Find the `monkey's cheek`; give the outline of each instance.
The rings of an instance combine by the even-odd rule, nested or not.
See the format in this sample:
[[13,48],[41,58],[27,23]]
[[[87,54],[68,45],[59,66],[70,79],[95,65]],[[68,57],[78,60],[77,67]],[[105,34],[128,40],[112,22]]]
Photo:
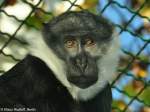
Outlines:
[[89,87],[95,83],[97,82],[98,78],[96,77],[92,77],[78,76],[72,76],[74,77],[69,77],[68,80],[69,82],[82,89],[85,89]]

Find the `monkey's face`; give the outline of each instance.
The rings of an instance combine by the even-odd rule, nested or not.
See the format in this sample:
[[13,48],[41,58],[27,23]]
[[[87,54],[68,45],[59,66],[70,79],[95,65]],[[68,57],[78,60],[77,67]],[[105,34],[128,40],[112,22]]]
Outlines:
[[67,55],[65,59],[67,67],[67,78],[69,82],[81,88],[86,88],[93,84],[97,81],[98,77],[98,71],[97,64],[98,56],[93,56],[94,52],[98,51],[97,46],[97,44],[94,38],[88,37],[86,38],[82,37],[84,38],[70,37],[72,38],[68,37],[63,39],[65,52],[67,53]]
[[[98,62],[104,55],[106,51],[107,53],[107,49],[109,41],[108,38],[99,38],[97,37],[93,34],[89,34],[89,33],[82,35],[81,36],[74,34],[73,36],[71,31],[70,33],[62,35],[61,38],[62,39],[58,39],[56,43],[53,41],[54,46],[53,44],[51,47],[53,49],[57,56],[63,60],[65,64],[66,74],[67,80],[72,84],[80,88],[84,89],[89,87],[97,82],[98,78],[99,69],[98,64],[99,64]],[[60,35],[55,35],[56,39],[57,38],[60,38]]]

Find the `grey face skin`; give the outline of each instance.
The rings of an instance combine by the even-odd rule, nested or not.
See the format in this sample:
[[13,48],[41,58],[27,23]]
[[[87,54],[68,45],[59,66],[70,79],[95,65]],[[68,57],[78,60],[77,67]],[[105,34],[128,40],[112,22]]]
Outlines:
[[72,84],[73,84],[82,89],[85,89],[96,83],[98,79],[99,70],[98,63],[105,54],[106,53],[110,43],[112,39],[113,28],[111,24],[106,20],[100,16],[97,16],[92,14],[88,12],[82,11],[82,12],[75,13],[77,12],[71,12],[63,14],[53,20],[49,23],[44,26],[43,35],[44,33],[44,39],[47,44],[60,59],[65,63],[66,67],[66,72],[67,80]]
[[68,64],[67,77],[68,81],[83,89],[88,87],[96,82],[98,78],[98,72],[96,64],[97,58],[93,56],[91,56],[90,52],[87,50],[89,46],[90,47],[94,47],[94,41],[90,39],[84,40],[85,41],[83,45],[81,42],[83,41],[77,40],[70,40],[70,39],[65,42],[65,47],[66,51],[70,56],[66,58],[67,66]]

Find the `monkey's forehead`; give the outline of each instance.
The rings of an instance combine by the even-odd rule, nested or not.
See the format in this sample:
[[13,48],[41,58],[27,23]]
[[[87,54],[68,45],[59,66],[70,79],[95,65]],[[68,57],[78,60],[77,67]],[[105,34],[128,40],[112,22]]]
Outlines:
[[82,12],[68,12],[61,15],[54,19],[49,23],[49,27],[50,31],[55,32],[53,33],[64,32],[62,33],[67,32],[73,32],[71,33],[76,32],[87,33],[92,31],[99,32],[104,32],[106,31],[110,33],[113,31],[113,27],[108,20],[107,20],[100,16],[95,15],[89,12],[84,12],[84,11]]

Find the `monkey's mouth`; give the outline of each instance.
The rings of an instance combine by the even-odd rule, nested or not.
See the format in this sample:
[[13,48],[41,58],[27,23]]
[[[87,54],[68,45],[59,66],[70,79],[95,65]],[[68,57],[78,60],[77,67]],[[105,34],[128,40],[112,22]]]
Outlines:
[[71,77],[67,80],[78,87],[83,89],[87,88],[95,83],[96,83],[97,79],[98,78],[92,77],[78,76],[73,76],[75,77]]

